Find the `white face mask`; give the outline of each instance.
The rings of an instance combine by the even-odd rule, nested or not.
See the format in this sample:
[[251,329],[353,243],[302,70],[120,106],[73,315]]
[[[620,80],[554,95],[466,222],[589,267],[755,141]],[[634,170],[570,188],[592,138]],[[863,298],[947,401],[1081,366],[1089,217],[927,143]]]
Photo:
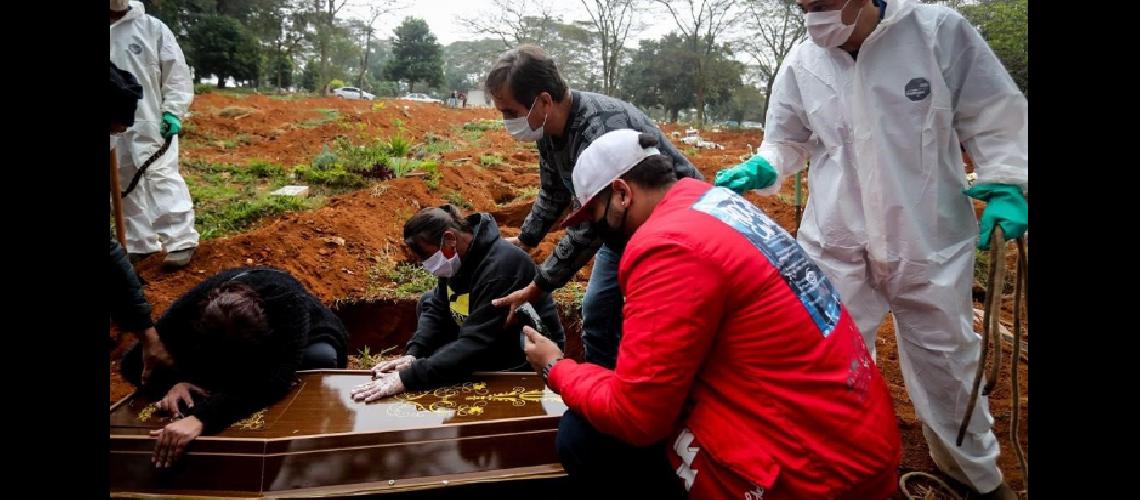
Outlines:
[[542,138],[544,134],[544,128],[548,115],[544,117],[543,124],[537,129],[531,129],[529,123],[529,117],[534,108],[537,103],[537,96],[530,109],[527,116],[504,120],[504,125],[509,134],[518,141],[536,141]]
[[[833,48],[838,47],[847,41],[851,36],[855,28],[855,22],[849,25],[843,23],[842,18],[843,9],[852,1],[848,0],[840,9],[822,12],[805,13],[805,24],[814,43],[824,48]],[[856,22],[864,7],[860,8],[855,17]]]
[[461,262],[457,250],[455,255],[449,259],[443,255],[442,250],[443,243],[442,239],[440,243],[441,249],[439,250],[426,260],[422,264],[425,269],[434,276],[441,278],[449,278],[453,276],[458,272]]

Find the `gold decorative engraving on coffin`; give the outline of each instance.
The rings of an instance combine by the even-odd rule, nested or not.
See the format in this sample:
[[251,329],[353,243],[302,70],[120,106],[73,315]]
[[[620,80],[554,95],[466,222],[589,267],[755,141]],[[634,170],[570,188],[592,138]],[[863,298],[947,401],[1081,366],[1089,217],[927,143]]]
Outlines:
[[264,420],[267,408],[258,411],[246,418],[235,423],[230,426],[231,429],[248,430],[262,430],[265,426],[265,422]]
[[[247,430],[262,430],[265,426],[265,419],[267,408],[259,411],[231,425],[230,429]],[[140,423],[146,423],[151,420],[157,410],[157,402],[149,404],[138,412],[137,419]],[[167,417],[160,417],[160,423],[165,422],[173,422],[174,419]]]
[[393,396],[393,399],[409,404],[401,405],[392,405],[387,408],[388,416],[403,417],[412,416],[419,412],[428,412],[449,414],[453,412],[458,416],[482,415],[487,405],[493,403],[508,403],[516,407],[524,406],[529,402],[540,402],[545,400],[560,401],[559,397],[542,389],[526,389],[522,387],[514,387],[510,392],[488,393],[486,382],[470,382],[428,391],[420,391],[404,393]]

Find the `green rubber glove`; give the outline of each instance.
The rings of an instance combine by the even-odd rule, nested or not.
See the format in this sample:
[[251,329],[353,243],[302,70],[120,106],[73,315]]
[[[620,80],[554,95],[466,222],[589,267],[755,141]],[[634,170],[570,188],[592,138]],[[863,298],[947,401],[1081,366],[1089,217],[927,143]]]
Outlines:
[[169,112],[164,112],[162,118],[161,134],[164,139],[180,133],[182,126],[180,120],[176,116]]
[[988,251],[995,224],[1000,225],[1006,241],[1015,239],[1026,233],[1028,226],[1028,206],[1020,188],[1014,185],[1002,184],[981,184],[963,191],[964,194],[987,203],[980,220],[980,230],[977,248]]
[[741,164],[718,171],[715,178],[715,185],[727,188],[739,194],[752,189],[763,189],[769,187],[777,180],[778,176],[776,171],[765,158],[757,154]]

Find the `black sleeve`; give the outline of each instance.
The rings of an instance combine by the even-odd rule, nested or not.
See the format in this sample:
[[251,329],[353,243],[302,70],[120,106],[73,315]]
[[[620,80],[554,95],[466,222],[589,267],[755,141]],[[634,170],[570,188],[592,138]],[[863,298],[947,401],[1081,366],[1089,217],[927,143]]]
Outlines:
[[423,358],[429,356],[447,342],[454,340],[444,333],[455,330],[455,323],[450,313],[445,284],[441,281],[436,288],[428,292],[421,298],[418,310],[416,331],[406,347],[406,353],[417,358]]
[[310,320],[307,308],[300,295],[284,286],[259,287],[258,293],[262,296],[263,306],[269,318],[272,330],[266,355],[262,362],[253,362],[254,369],[244,370],[244,375],[211,393],[203,402],[194,408],[194,413],[203,423],[204,433],[218,432],[252,413],[272,404],[286,395],[296,380],[296,372],[301,365],[302,353],[306,343]]
[[540,174],[540,190],[530,212],[525,218],[520,228],[519,240],[530,247],[537,247],[558,221],[559,217],[571,203],[572,195],[565,185],[561,181],[555,167],[540,154],[539,170]]
[[151,306],[146,300],[141,283],[120,243],[112,237],[110,241],[111,306],[110,314],[113,321],[123,330],[131,332],[141,332],[154,325],[151,318]]
[[506,270],[507,266],[499,267],[505,271],[499,274],[486,273],[491,276],[499,276],[477,281],[469,297],[469,304],[473,307],[461,328],[456,340],[444,346],[427,358],[417,360],[408,368],[399,373],[406,390],[422,390],[458,382],[475,371],[477,363],[483,353],[494,345],[497,337],[502,334],[508,312],[507,308],[491,305],[491,300],[503,296],[528,284],[533,277],[533,264],[529,266],[517,266],[514,271]]

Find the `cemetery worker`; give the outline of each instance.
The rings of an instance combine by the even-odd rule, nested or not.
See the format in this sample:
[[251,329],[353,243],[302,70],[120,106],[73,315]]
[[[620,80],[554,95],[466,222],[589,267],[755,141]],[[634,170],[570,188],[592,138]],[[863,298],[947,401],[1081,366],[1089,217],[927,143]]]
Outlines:
[[[270,268],[234,268],[211,276],[177,299],[160,318],[155,327],[174,360],[174,369],[155,372],[141,391],[156,396],[165,393],[157,408],[181,418],[151,433],[158,438],[154,459],[157,467],[167,467],[181,454],[187,443],[202,433],[215,433],[284,397],[296,381],[295,372],[302,370],[346,367],[348,333],[338,317],[307,291],[303,285],[286,272]],[[139,372],[139,349],[133,349],[124,356],[122,370],[124,378],[137,385]]]
[[[775,78],[763,141],[756,155],[744,163],[717,173],[716,184],[740,192],[754,188],[773,195],[785,179],[809,165],[811,192],[797,239],[839,290],[873,353],[877,329],[888,310],[893,312],[900,363],[905,383],[937,466],[953,478],[995,498],[1014,498],[997,465],[999,449],[986,396],[979,400],[962,446],[954,443],[967,406],[981,345],[973,326],[971,291],[975,250],[988,248],[994,226],[1001,225],[1006,239],[1016,238],[1027,230],[1028,142],[1028,106],[1025,98],[975,27],[953,9],[906,0],[799,0],[810,37],[792,49]],[[960,143],[972,158],[978,178],[975,187],[966,190]],[[988,202],[979,227],[970,197]]]
[[623,331],[616,370],[562,358],[556,346],[528,333],[527,358],[569,406],[556,440],[564,467],[577,484],[609,484],[616,480],[643,485],[649,480],[625,479],[627,464],[650,461],[644,449],[667,456],[664,472],[674,472],[691,498],[838,499],[888,498],[896,490],[901,444],[889,390],[836,290],[792,237],[758,208],[733,192],[692,179],[677,179],[670,157],[659,152],[655,135],[620,129],[597,138],[579,157],[572,176],[580,209],[567,218],[566,226],[590,219],[608,243],[625,243],[618,279],[626,298]]
[[[657,138],[662,152],[671,157],[678,178],[704,179],[688,160],[669,142],[650,118],[629,103],[608,96],[569,89],[551,57],[535,45],[523,45],[501,55],[489,72],[485,86],[503,117],[506,130],[518,141],[535,141],[539,154],[541,186],[537,198],[518,235],[507,240],[525,249],[536,247],[551,230],[564,210],[570,206],[575,193],[571,177],[577,158],[596,138],[609,131],[628,128],[651,134]],[[596,254],[582,306],[582,336],[586,361],[610,368],[614,366],[621,333],[622,297],[617,282],[617,271],[622,249],[604,244],[595,228],[588,222],[568,228],[554,250],[540,266],[533,281],[495,303],[512,309],[566,284]]]
[[[110,318],[123,331],[134,333],[141,345],[142,359],[141,380],[146,381],[155,367],[172,364],[170,356],[159,338],[151,317],[151,307],[144,294],[141,282],[121,245],[111,233],[110,238],[110,295],[111,301]],[[108,102],[110,107],[110,120],[109,129],[111,136],[124,131],[132,125],[138,100],[142,97],[142,88],[132,75],[109,62]]]
[[[423,294],[417,305],[417,326],[403,356],[379,364],[373,368],[377,380],[362,385],[353,393],[356,400],[372,401],[409,390],[427,390],[460,382],[476,371],[497,371],[529,368],[522,351],[521,323],[505,327],[507,310],[493,306],[490,301],[530,282],[534,278],[535,264],[527,253],[502,239],[497,225],[491,214],[477,213],[464,217],[453,205],[421,209],[405,223],[403,233],[406,246],[422,261],[425,269],[438,278],[435,288]],[[546,293],[534,306],[540,328],[558,345],[564,345],[564,333],[553,299]]]
[[110,59],[120,68],[131,72],[141,84],[145,92],[136,112],[134,125],[119,137],[115,146],[117,152],[121,187],[126,191],[139,169],[170,140],[169,148],[148,166],[135,186],[123,200],[128,252],[134,261],[164,249],[167,253],[163,264],[172,267],[181,267],[188,264],[199,241],[199,235],[195,229],[193,205],[188,188],[178,170],[178,134],[182,128],[181,118],[185,116],[193,98],[193,87],[189,69],[173,33],[158,19],[145,13],[143,3],[135,1],[110,0]]

